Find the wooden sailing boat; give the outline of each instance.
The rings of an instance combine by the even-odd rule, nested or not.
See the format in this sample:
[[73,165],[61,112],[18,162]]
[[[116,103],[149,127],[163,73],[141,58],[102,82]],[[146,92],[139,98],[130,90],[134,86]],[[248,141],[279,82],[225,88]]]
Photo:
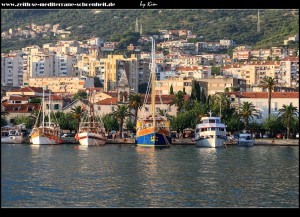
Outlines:
[[141,118],[137,120],[136,129],[136,140],[137,146],[147,146],[151,147],[168,146],[170,145],[172,141],[171,139],[170,128],[169,129],[170,124],[169,120],[165,117],[160,115],[156,112],[155,103],[155,73],[156,69],[155,60],[155,43],[152,37],[152,41],[151,74],[151,105],[152,113],[150,116]]
[[42,120],[40,120],[40,114],[39,114],[36,122],[34,127],[33,127],[30,140],[33,145],[44,145],[61,144],[60,135],[60,128],[58,124],[54,123],[51,122],[51,114],[50,116],[51,110],[51,95],[49,91],[49,103],[48,114],[49,120],[47,124],[45,121],[45,101],[44,90],[43,88],[42,108],[43,106],[42,113]]
[[[103,145],[105,144],[107,140],[105,136],[105,131],[103,127],[103,125],[100,121],[96,121],[96,119],[94,111],[94,97],[95,93],[91,93],[93,94],[90,94],[90,100],[88,100],[89,104],[90,104],[89,109],[88,111],[87,109],[83,116],[79,126],[79,132],[75,135],[75,139],[79,141],[80,145],[84,146],[88,146]],[[91,98],[93,95],[93,104],[90,103]]]

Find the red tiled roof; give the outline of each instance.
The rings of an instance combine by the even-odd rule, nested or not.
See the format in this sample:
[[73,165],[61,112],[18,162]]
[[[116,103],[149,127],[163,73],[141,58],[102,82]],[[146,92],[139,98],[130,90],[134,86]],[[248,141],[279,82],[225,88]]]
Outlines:
[[290,61],[297,62],[298,61],[299,63],[299,58],[297,57],[284,57],[286,58],[282,59],[282,61]]
[[[118,103],[118,99],[116,98],[107,98],[98,102],[100,103],[98,104],[102,105],[117,105]],[[97,104],[99,103],[95,103]]]
[[[43,92],[43,88],[41,87],[21,87],[23,88],[14,89],[8,92],[34,92],[41,93]],[[45,93],[49,93],[49,90],[45,90]]]
[[[50,100],[63,100],[61,96],[57,95],[51,95]],[[49,100],[49,97],[45,97],[45,100]]]
[[[6,112],[11,113],[32,113],[32,111],[28,111],[28,108],[32,108],[33,112],[35,110],[40,110],[41,106],[38,104],[31,103],[25,104],[9,104],[6,102],[4,103],[2,103],[2,105],[5,109]],[[15,108],[18,107],[19,109],[18,111],[14,111],[14,107]]]
[[27,96],[22,96],[14,95],[10,95],[9,99],[10,101],[13,100],[28,101],[29,97]]
[[[263,98],[267,99],[268,97],[268,92],[229,92],[228,95],[235,94],[233,95],[240,96],[242,98]],[[272,98],[299,98],[299,92],[272,92]]]

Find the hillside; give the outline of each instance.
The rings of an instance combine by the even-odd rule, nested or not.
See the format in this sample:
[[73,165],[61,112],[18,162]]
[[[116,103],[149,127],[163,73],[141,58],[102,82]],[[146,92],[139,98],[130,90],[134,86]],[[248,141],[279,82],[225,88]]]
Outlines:
[[[243,9],[245,10],[215,10],[211,9],[195,10],[164,9],[160,10],[97,10],[79,10],[1,10],[1,32],[6,31],[10,28],[24,27],[32,23],[39,25],[43,25],[47,23],[55,24],[59,23],[64,28],[70,27],[71,34],[69,39],[83,40],[90,37],[99,36],[106,40],[117,39],[121,37],[124,32],[134,31],[135,21],[137,17],[142,22],[144,34],[154,33],[160,29],[188,29],[199,35],[203,35],[205,41],[212,41],[224,38],[232,39],[238,44],[246,44],[258,47],[279,46],[283,46],[283,40],[288,36],[294,35],[299,32],[299,20],[298,11],[287,9],[283,10],[275,9],[270,9],[260,10],[261,31],[257,34],[257,10]],[[58,39],[49,37],[48,38],[38,39],[8,40],[2,40],[1,46],[1,50],[15,49],[19,49],[29,44],[41,44],[49,42],[53,42]]]

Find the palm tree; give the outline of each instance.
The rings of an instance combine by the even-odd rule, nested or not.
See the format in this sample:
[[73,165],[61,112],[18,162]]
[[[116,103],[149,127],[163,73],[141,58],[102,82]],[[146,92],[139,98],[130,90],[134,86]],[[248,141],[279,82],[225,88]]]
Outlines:
[[286,125],[287,129],[287,139],[291,138],[290,137],[290,129],[293,117],[297,117],[298,115],[297,107],[294,107],[291,102],[290,105],[283,105],[281,109],[279,109],[279,113],[278,115],[280,119],[283,119]]
[[80,123],[81,121],[82,116],[86,109],[79,105],[80,106],[75,106],[75,107],[71,109],[70,113],[73,115],[71,116],[77,120],[77,127],[76,131],[78,132]]
[[276,82],[274,78],[265,76],[261,81],[259,86],[263,87],[264,88],[268,89],[268,118],[270,118],[271,110],[271,101],[272,91],[274,88],[276,84]]
[[242,119],[244,120],[245,128],[247,130],[249,124],[249,120],[253,119],[253,117],[258,117],[258,111],[252,103],[253,102],[243,102],[239,107],[239,113]]
[[136,123],[138,111],[143,105],[143,100],[141,94],[137,93],[138,94],[131,94],[129,97],[129,103],[128,105],[130,109],[134,109],[134,123]]
[[172,100],[169,104],[170,106],[174,105],[177,106],[177,113],[180,112],[184,105],[184,93],[182,91],[178,91],[178,92],[174,94],[174,96]]
[[124,120],[125,118],[132,115],[129,110],[129,107],[125,105],[117,105],[117,106],[116,110],[111,114],[117,119],[119,123],[119,135],[122,136]]

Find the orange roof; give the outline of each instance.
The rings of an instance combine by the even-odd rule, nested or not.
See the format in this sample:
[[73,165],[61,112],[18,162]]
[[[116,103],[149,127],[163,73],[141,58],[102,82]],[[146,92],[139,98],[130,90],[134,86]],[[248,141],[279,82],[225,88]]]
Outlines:
[[[5,109],[6,112],[11,113],[32,113],[32,111],[28,111],[28,108],[32,108],[33,112],[35,110],[40,110],[41,107],[40,104],[29,103],[27,104],[9,104],[6,102],[4,103],[2,103],[2,105]],[[19,109],[18,111],[14,111],[14,107],[15,108],[18,107]]]
[[29,97],[27,96],[22,96],[14,95],[10,95],[9,100],[12,101],[10,100],[15,100],[28,101]]
[[282,59],[282,61],[292,61],[294,62],[298,61],[299,63],[299,58],[297,57],[284,57],[286,58]]
[[[268,97],[268,92],[231,92],[227,93],[230,95],[233,94],[242,98],[263,98],[267,99]],[[272,98],[299,98],[299,92],[272,92]]]
[[[41,93],[43,92],[43,88],[41,87],[24,87],[20,88],[14,89],[10,91],[8,92],[34,92]],[[45,90],[45,93],[49,93],[49,90]]]
[[95,104],[106,105],[117,105],[118,103],[118,99],[116,98],[107,98],[103,100],[102,100]]

